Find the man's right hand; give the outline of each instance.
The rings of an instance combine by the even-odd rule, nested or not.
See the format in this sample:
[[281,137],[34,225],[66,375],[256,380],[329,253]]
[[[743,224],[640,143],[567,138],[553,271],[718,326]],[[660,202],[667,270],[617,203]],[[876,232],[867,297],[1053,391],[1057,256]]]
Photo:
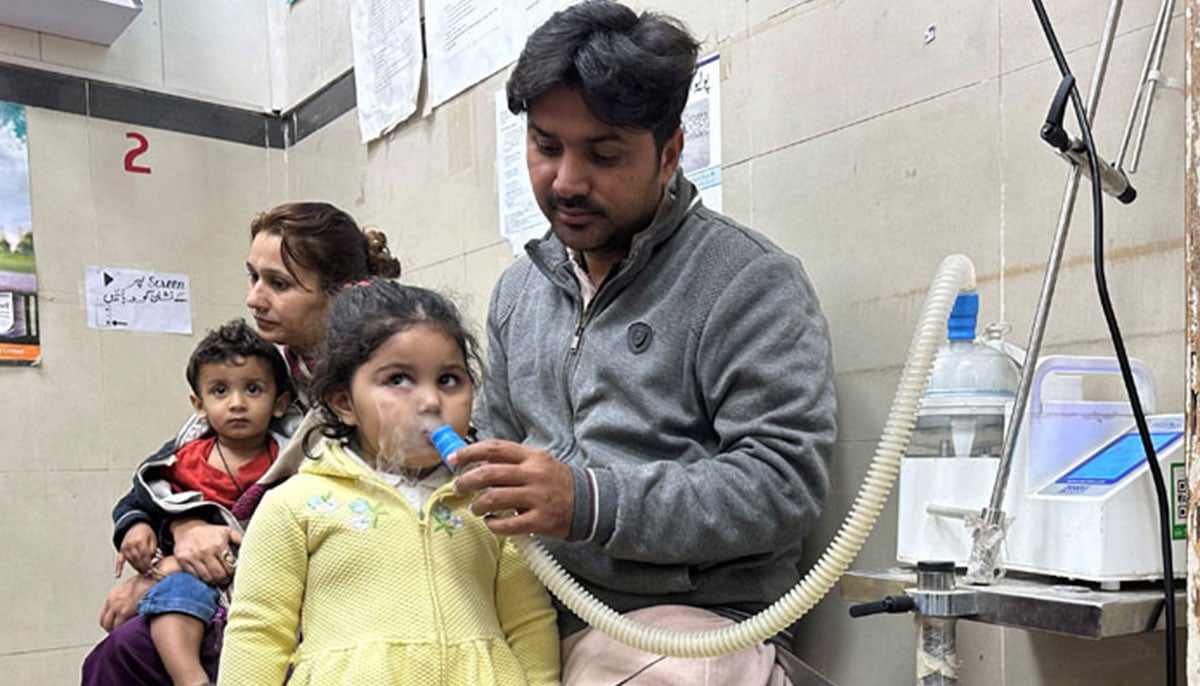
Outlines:
[[242,542],[242,533],[228,526],[215,525],[196,519],[177,521],[171,524],[172,534],[175,540],[174,553],[182,570],[190,573],[210,585],[223,586],[231,581],[234,570],[226,561],[232,547]]
[[130,527],[123,538],[117,557],[114,573],[115,579],[120,577],[126,561],[140,574],[145,574],[149,570],[157,549],[157,539],[153,529],[150,525],[144,522],[140,522]]
[[574,479],[570,468],[544,450],[501,440],[487,440],[462,448],[454,454],[452,462],[457,469],[479,462],[478,467],[459,475],[455,481],[455,492],[478,492],[470,508],[479,516],[491,513],[516,512],[510,516],[490,517],[486,523],[494,534],[509,536],[530,533],[565,539],[570,532],[574,511]]

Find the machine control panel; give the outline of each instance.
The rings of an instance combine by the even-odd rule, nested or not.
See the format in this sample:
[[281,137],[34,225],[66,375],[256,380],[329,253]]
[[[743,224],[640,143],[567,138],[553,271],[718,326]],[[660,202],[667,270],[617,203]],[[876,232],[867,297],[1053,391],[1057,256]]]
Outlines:
[[[1147,464],[1140,436],[1136,424],[1078,461],[1052,482],[1042,488],[1039,494],[1047,496],[1104,496]],[[1178,449],[1182,444],[1184,427],[1182,415],[1147,417],[1152,442],[1159,460],[1163,459],[1164,453]]]

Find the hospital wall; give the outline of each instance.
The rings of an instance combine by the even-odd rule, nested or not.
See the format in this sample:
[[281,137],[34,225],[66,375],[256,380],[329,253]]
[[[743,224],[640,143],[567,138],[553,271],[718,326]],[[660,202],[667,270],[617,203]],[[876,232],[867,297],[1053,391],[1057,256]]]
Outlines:
[[[114,582],[110,509],[127,487],[136,463],[172,435],[191,411],[184,373],[187,358],[202,333],[234,316],[245,316],[245,258],[253,215],[288,196],[284,151],[31,106],[26,108],[42,358],[38,368],[0,367],[0,530],[6,548],[0,563],[0,605],[8,616],[0,630],[0,684],[78,684],[79,666],[88,650],[104,635],[97,622],[102,601]],[[270,98],[264,2],[175,3],[146,0],[142,14],[110,48],[0,25],[0,62],[241,108],[248,117],[267,108]],[[88,264],[188,274],[191,284],[194,336],[93,330],[86,325],[83,279]],[[128,132],[144,134],[149,147],[135,162],[152,170],[148,175],[123,171],[124,157],[135,145]]]
[[279,59],[273,71],[270,38],[278,25],[278,13],[268,12],[268,5],[283,5],[259,0],[206,0],[202,2],[172,2],[165,0],[142,0],[143,10],[110,47],[47,33],[0,25],[0,61],[40,68],[66,74],[101,78],[109,82],[260,110],[269,109],[273,99],[286,100],[284,85],[275,81],[285,76]]
[[[29,108],[30,165],[42,319],[43,365],[34,369],[1,368],[0,500],[9,510],[0,527],[10,551],[0,569],[0,605],[11,610],[0,637],[0,681],[72,684],[85,651],[103,635],[94,620],[112,575],[109,511],[139,458],[169,437],[188,412],[182,371],[188,353],[204,329],[243,313],[246,228],[254,213],[284,199],[326,199],[387,232],[408,282],[448,290],[480,330],[491,287],[514,253],[497,229],[493,95],[505,81],[501,72],[428,113],[422,112],[381,140],[362,146],[353,109],[283,151],[140,127],[150,140],[150,176],[121,173],[128,125],[38,108]],[[854,0],[699,2],[667,0],[652,7],[681,16],[721,59],[724,211],[802,258],[831,324],[840,408],[829,515],[810,534],[806,569],[833,535],[856,493],[887,413],[925,289],[941,258],[960,251],[973,259],[980,277],[981,322],[1008,321],[1010,343],[1025,345],[1058,212],[1067,167],[1036,136],[1059,79],[1030,6],[1021,3]],[[149,1],[145,14],[161,22],[153,30],[137,23],[108,52],[80,44],[56,53],[56,38],[0,27],[0,60],[99,77],[260,111],[293,107],[351,68],[347,0],[301,0],[285,12],[282,1],[220,4],[238,20],[214,20],[207,5]],[[1130,353],[1152,366],[1158,411],[1183,411],[1183,96],[1168,88],[1156,96],[1133,206],[1105,203],[1109,283]],[[1161,632],[1099,643],[963,622],[958,627],[963,684],[1143,683],[1161,659]],[[911,683],[916,634],[910,616],[849,619],[836,589],[798,625],[797,652],[840,684]],[[83,269],[92,264],[188,273],[195,302],[194,335],[137,334],[87,329],[82,299]],[[1045,338],[1044,353],[1111,354],[1091,274],[1091,213],[1083,185]],[[1158,3],[1128,1],[1095,123],[1097,145],[1111,158],[1120,137]],[[1088,0],[1059,0],[1050,7],[1072,67],[1087,84],[1105,9]],[[879,568],[895,563],[895,495],[854,567]],[[212,47],[173,32],[178,12],[248,67],[203,66]],[[1167,77],[1183,76],[1182,15],[1175,18],[1164,67]]]

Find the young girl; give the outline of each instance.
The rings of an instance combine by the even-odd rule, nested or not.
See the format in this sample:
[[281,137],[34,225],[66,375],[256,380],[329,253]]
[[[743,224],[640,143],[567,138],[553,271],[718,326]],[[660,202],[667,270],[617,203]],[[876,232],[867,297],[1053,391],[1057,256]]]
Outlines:
[[323,354],[310,390],[327,414],[323,439],[298,474],[265,495],[243,544],[219,672],[221,684],[281,684],[291,664],[290,686],[352,684],[557,684],[559,665],[555,615],[547,595],[507,539],[498,538],[468,509],[469,497],[454,496],[450,473],[428,438],[433,429],[447,423],[463,436],[468,428],[478,360],[476,345],[451,302],[431,291],[377,280],[344,291],[333,305]]

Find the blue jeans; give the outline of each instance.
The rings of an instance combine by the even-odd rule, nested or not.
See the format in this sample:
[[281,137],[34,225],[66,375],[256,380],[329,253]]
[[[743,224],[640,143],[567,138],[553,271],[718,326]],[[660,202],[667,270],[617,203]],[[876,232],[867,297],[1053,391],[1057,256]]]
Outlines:
[[150,588],[139,602],[138,609],[139,615],[150,617],[166,613],[180,613],[192,616],[207,624],[216,613],[219,591],[191,574],[184,572],[178,572],[163,579]]

